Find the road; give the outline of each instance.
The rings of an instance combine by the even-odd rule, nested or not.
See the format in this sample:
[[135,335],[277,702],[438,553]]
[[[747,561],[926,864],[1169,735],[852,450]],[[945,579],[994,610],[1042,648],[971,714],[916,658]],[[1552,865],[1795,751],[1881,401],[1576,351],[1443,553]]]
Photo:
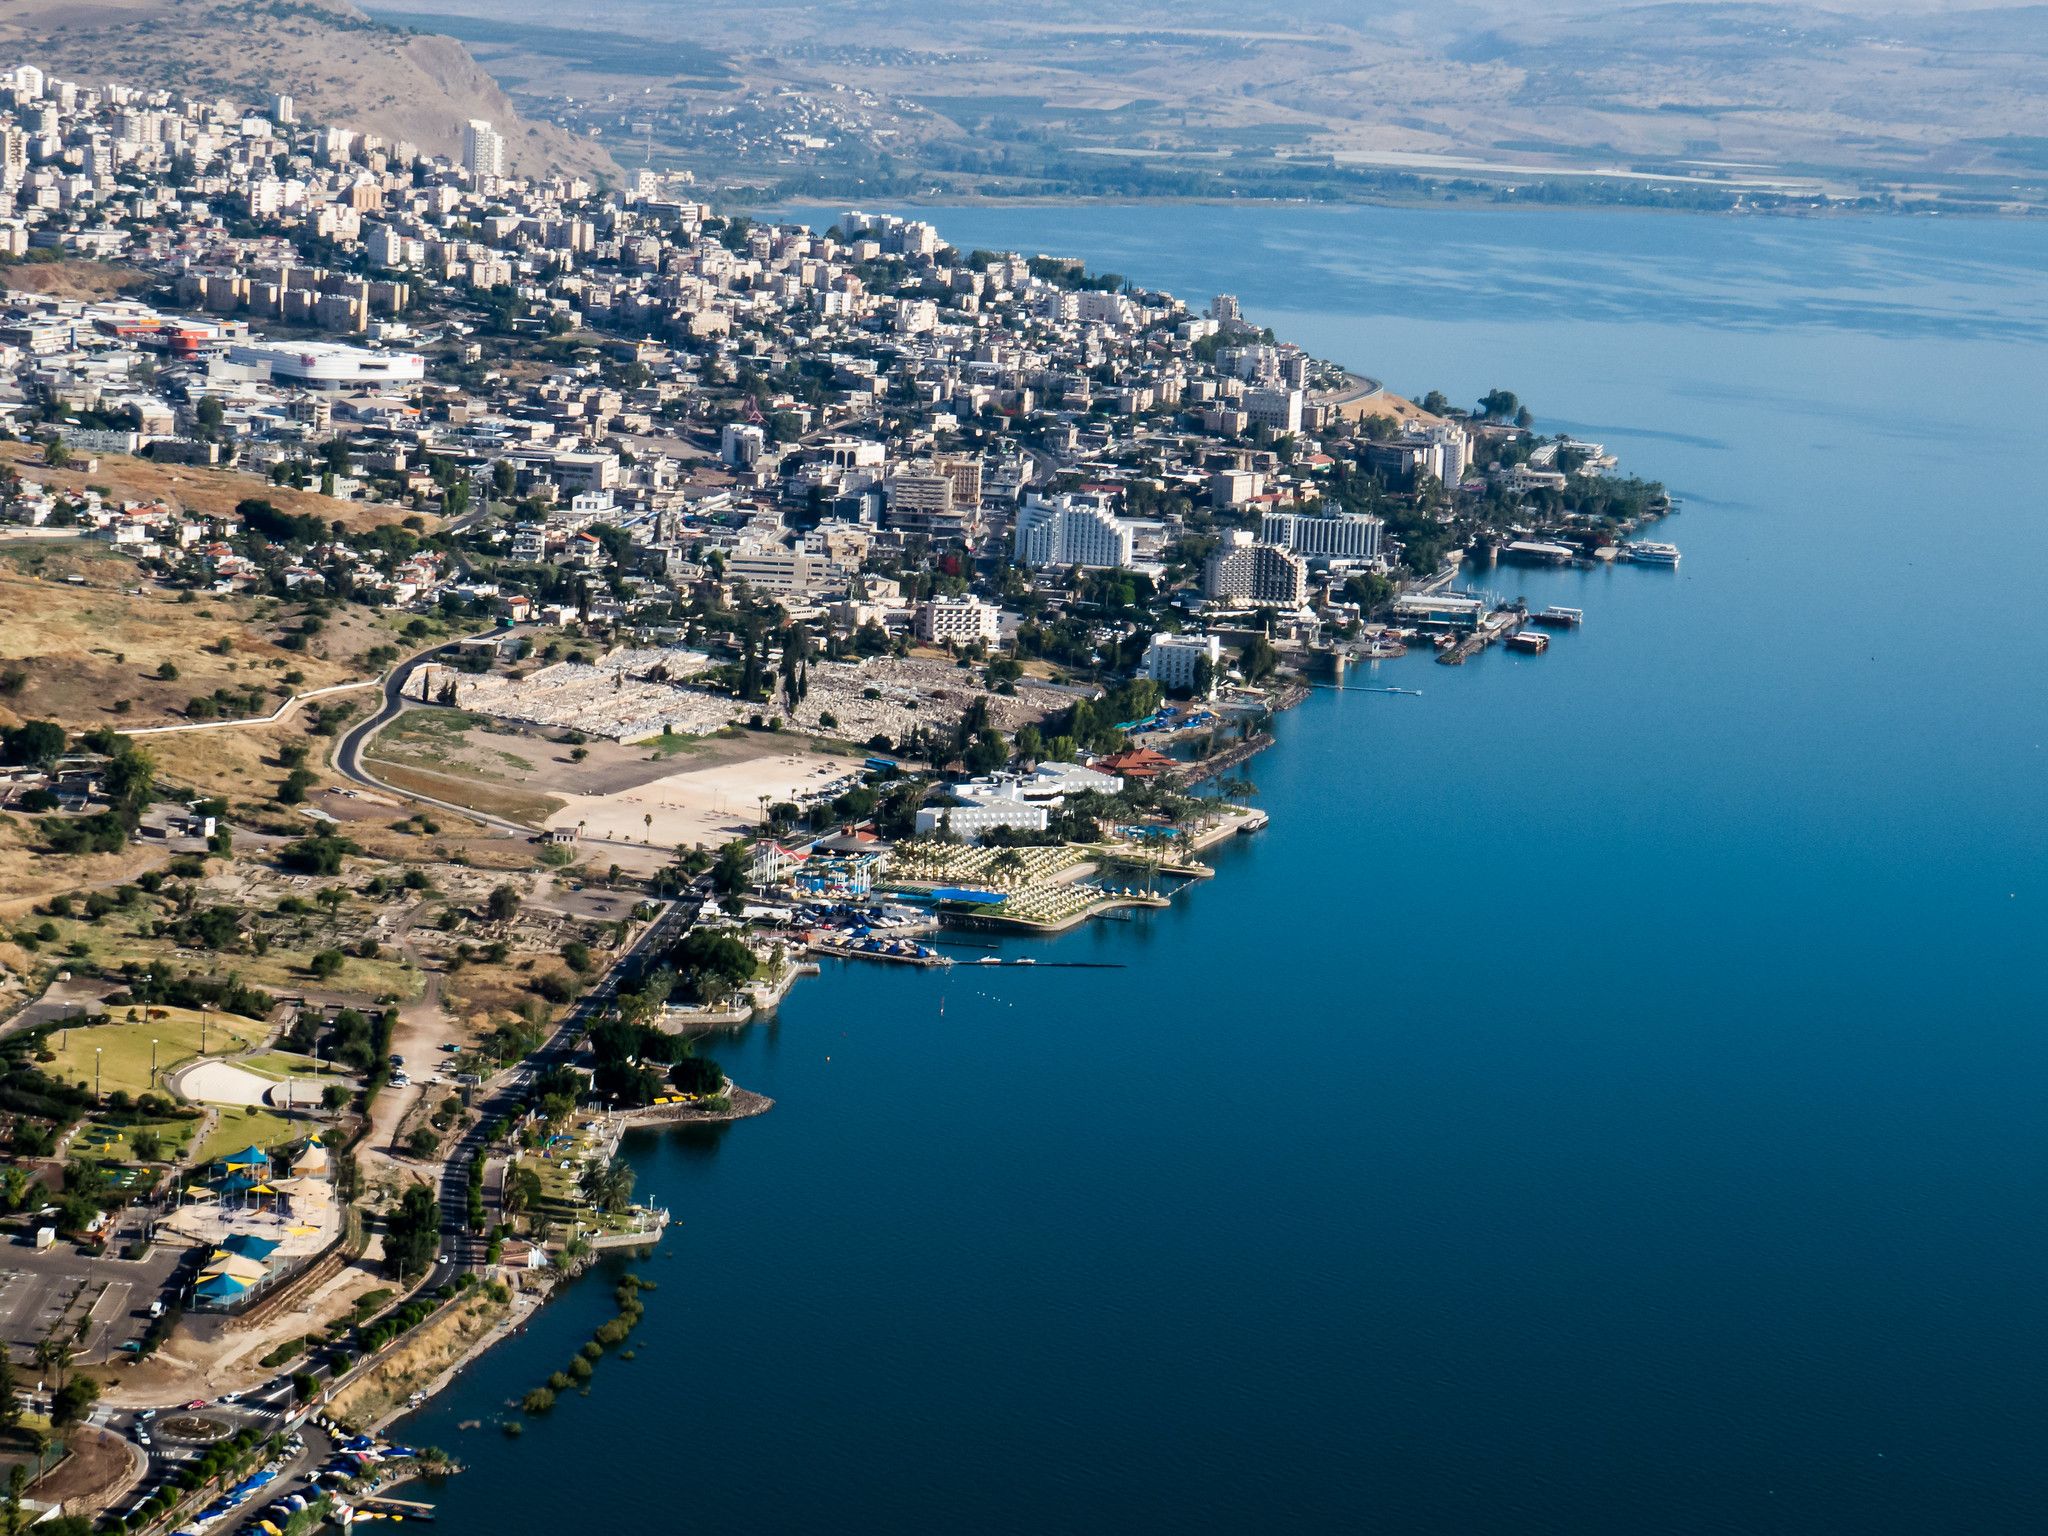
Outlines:
[[363,766],[362,755],[370,740],[409,706],[404,689],[420,667],[457,648],[461,642],[451,642],[419,653],[393,668],[383,682],[383,702],[377,712],[345,732],[334,753],[334,766],[343,776],[376,791],[433,806],[464,817],[526,841],[534,838],[534,829],[474,809],[391,786],[376,778]]
[[[535,829],[468,807],[382,782],[364,764],[363,755],[374,736],[406,709],[421,702],[407,697],[404,690],[419,667],[456,648],[456,641],[421,652],[396,666],[384,681],[383,703],[378,711],[346,732],[334,752],[334,766],[344,777],[380,793],[435,807],[529,842],[536,837]],[[650,845],[627,840],[579,836],[577,844],[625,848],[644,853]],[[512,633],[512,625],[500,633]]]
[[[467,1228],[467,1180],[470,1163],[484,1150],[484,1128],[497,1118],[519,1112],[534,1072],[571,1059],[577,1037],[614,1004],[622,980],[631,975],[641,960],[675,942],[687,931],[710,894],[708,881],[701,880],[685,894],[665,904],[536,1052],[492,1081],[488,1096],[475,1105],[479,1117],[451,1153],[441,1178],[442,1249],[424,1285],[427,1292],[451,1282],[464,1267],[482,1262],[484,1243]],[[137,1506],[204,1448],[144,1434],[167,1409],[99,1411],[93,1421],[136,1443],[149,1457],[148,1471],[126,1497],[128,1508]],[[270,1383],[240,1396],[235,1403],[207,1403],[205,1414],[235,1423],[282,1423],[294,1414],[296,1397],[291,1375],[298,1371],[323,1382],[332,1378],[334,1368],[322,1349],[284,1366]],[[282,1496],[302,1473],[325,1462],[333,1449],[310,1421],[301,1430],[305,1444],[273,1486],[273,1496]],[[267,1496],[239,1520],[216,1533],[225,1536],[272,1500]],[[387,1312],[403,1306],[407,1298],[399,1298]]]
[[666,906],[570,1010],[546,1042],[522,1062],[493,1080],[487,1096],[475,1102],[476,1120],[450,1152],[439,1185],[443,1241],[440,1255],[428,1281],[429,1288],[450,1282],[462,1268],[480,1263],[486,1241],[470,1232],[467,1221],[469,1168],[484,1149],[484,1131],[494,1120],[513,1116],[524,1108],[527,1087],[538,1072],[571,1059],[575,1039],[614,1004],[621,980],[631,973],[640,959],[676,943],[694,922],[709,893],[708,884],[701,882]]

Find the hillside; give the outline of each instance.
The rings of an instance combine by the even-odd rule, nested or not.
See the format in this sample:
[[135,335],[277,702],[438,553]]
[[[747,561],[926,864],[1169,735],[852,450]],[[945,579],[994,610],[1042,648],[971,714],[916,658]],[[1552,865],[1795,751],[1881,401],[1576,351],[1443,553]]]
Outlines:
[[621,158],[690,170],[702,184],[783,196],[1339,196],[1416,192],[1415,176],[1519,186],[1548,176],[1541,200],[1722,204],[1729,194],[1891,191],[2044,206],[2048,192],[2048,4],[2002,0],[1468,0],[1429,8],[1338,0],[1252,0],[1211,16],[1153,0],[1042,0],[1031,6],[964,6],[931,0],[694,0],[359,0],[370,13],[460,36],[528,113],[625,148]]
[[344,0],[91,0],[17,0],[0,11],[0,60],[29,62],[86,82],[117,80],[259,100],[276,90],[294,96],[302,119],[329,119],[447,155],[459,151],[461,126],[471,117],[489,118],[505,135],[513,171],[534,176],[555,171],[610,173],[614,168],[602,149],[550,125],[525,123],[505,94],[454,39],[376,23]]

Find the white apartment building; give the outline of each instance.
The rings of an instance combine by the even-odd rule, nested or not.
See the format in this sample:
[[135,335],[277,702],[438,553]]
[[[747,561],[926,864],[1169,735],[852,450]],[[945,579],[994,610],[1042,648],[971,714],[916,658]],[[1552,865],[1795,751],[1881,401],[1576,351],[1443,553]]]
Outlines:
[[1200,685],[1198,661],[1206,659],[1211,682],[1222,673],[1222,652],[1220,639],[1213,635],[1172,634],[1162,632],[1152,635],[1142,666],[1143,674],[1164,688],[1186,691],[1196,691]]
[[490,120],[470,119],[465,126],[462,149],[462,165],[476,179],[501,178],[506,175],[506,147],[504,137],[496,131]]
[[724,463],[738,467],[750,467],[758,461],[765,449],[766,437],[762,427],[750,423],[734,422],[723,425],[721,436],[720,457]]
[[1265,427],[1280,435],[1297,434],[1302,430],[1305,396],[1301,389],[1248,389],[1243,398],[1242,407],[1254,427]]
[[991,800],[962,805],[921,807],[916,813],[915,828],[918,836],[928,836],[938,832],[948,832],[967,842],[977,842],[988,831],[998,827],[1041,833],[1049,827],[1050,811],[1046,805],[1007,800]]
[[822,573],[824,562],[811,554],[779,544],[743,542],[726,554],[725,577],[728,582],[744,582],[755,591],[778,596],[808,593],[813,589]]
[[1262,517],[1259,540],[1303,557],[1371,561],[1381,556],[1384,524],[1380,518],[1363,514],[1343,514],[1332,517],[1271,511]]
[[1277,545],[1254,541],[1248,532],[1235,530],[1225,535],[1223,545],[1204,563],[1204,595],[1212,599],[1234,603],[1275,604],[1292,608],[1301,606],[1307,595],[1307,566],[1303,559]]
[[915,631],[920,640],[932,644],[971,643],[977,640],[993,645],[999,638],[999,609],[972,596],[934,598],[920,603],[915,613]]
[[1015,554],[1020,563],[1030,567],[1105,569],[1125,568],[1133,564],[1136,530],[1110,512],[1104,498],[1075,494],[1047,500],[1031,499],[1018,512],[1015,533]]
[[1408,423],[1403,433],[1405,442],[1422,446],[1423,456],[1420,468],[1447,486],[1455,487],[1461,482],[1470,463],[1470,436],[1462,426],[1453,421],[1440,421],[1429,425],[1416,422]]

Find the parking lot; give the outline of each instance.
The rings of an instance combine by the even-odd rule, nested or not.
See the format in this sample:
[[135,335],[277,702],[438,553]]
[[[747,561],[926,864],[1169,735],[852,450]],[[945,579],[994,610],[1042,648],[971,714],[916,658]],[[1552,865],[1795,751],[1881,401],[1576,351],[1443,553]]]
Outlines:
[[50,1337],[72,1340],[82,1362],[101,1362],[118,1357],[122,1344],[139,1338],[149,1325],[148,1304],[160,1298],[186,1250],[180,1245],[158,1244],[141,1260],[89,1257],[69,1242],[38,1251],[28,1236],[16,1236],[0,1242],[0,1340],[24,1352]]

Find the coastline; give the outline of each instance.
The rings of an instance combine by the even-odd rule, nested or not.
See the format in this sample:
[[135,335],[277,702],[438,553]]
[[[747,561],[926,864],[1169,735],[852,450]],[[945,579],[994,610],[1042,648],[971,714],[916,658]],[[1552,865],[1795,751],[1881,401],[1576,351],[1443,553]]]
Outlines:
[[[537,1291],[513,1290],[509,1315],[469,1343],[408,1401],[394,1405],[360,1427],[374,1435],[429,1406],[457,1381],[466,1369],[495,1347],[524,1333],[534,1314],[586,1274],[606,1252],[649,1247],[666,1232],[667,1221],[648,1241],[601,1245],[575,1270],[552,1269]],[[613,1141],[626,1132],[729,1124],[763,1115],[776,1106],[774,1098],[734,1085],[723,1110],[706,1111],[693,1104],[652,1105],[606,1113]],[[814,961],[793,964],[775,986],[773,1002],[750,1004],[713,1017],[708,1010],[691,1010],[676,1019],[683,1033],[708,1033],[720,1028],[738,1028],[770,1016],[803,975],[823,975],[821,966]],[[1163,910],[1172,907],[1170,897],[1148,894],[1112,899],[1050,926],[997,919],[985,925],[1022,937],[1057,937],[1098,918],[1129,909]],[[1267,828],[1272,818],[1262,809],[1231,807],[1231,814],[1189,838],[1189,855]],[[1275,713],[1293,708],[1309,695],[1305,685],[1291,683],[1276,696]],[[1170,868],[1193,884],[1215,875],[1209,866],[1189,864]],[[1272,733],[1245,744],[1247,757],[1274,744]],[[968,929],[985,926],[969,918],[955,922]]]

